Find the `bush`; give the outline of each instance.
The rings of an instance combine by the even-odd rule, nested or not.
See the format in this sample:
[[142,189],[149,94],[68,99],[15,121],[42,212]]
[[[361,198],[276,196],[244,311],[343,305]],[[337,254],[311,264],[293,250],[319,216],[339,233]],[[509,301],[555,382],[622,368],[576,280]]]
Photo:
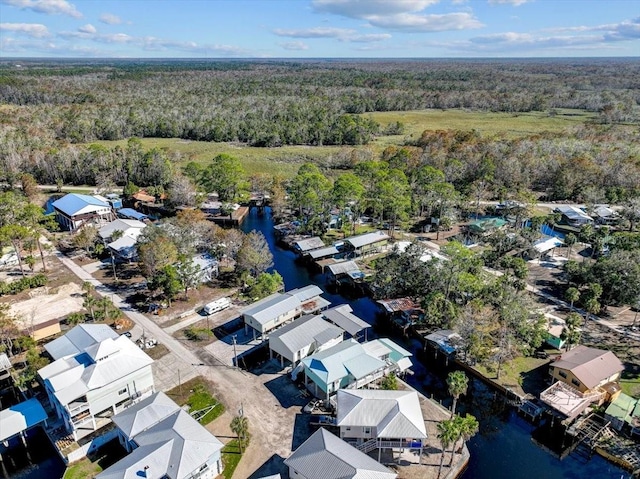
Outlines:
[[49,279],[43,274],[38,274],[31,277],[26,277],[9,283],[0,281],[0,296],[17,294],[28,289],[32,289],[46,285]]

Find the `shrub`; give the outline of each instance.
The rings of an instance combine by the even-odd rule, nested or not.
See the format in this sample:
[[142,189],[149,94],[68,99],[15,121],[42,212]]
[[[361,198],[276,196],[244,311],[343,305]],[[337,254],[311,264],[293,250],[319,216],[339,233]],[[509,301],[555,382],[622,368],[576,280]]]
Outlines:
[[6,282],[0,281],[0,296],[17,294],[28,289],[31,289],[43,286],[47,284],[48,278],[43,274],[38,274],[31,277],[27,277],[11,282]]

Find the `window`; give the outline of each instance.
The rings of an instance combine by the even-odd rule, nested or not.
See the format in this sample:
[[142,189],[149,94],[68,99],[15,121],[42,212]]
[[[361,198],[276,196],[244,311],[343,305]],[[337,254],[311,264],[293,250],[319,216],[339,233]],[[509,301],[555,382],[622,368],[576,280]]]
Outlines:
[[119,396],[120,395],[122,395],[126,393],[127,392],[127,388],[124,388],[118,391]]
[[560,377],[565,378],[567,378],[567,376],[566,372],[565,372],[561,370],[558,373]]
[[579,381],[574,378],[574,379],[571,380],[571,383],[574,385],[579,387],[582,384]]
[[363,431],[365,435],[370,435],[371,433],[371,428],[369,427],[365,427],[364,426]]

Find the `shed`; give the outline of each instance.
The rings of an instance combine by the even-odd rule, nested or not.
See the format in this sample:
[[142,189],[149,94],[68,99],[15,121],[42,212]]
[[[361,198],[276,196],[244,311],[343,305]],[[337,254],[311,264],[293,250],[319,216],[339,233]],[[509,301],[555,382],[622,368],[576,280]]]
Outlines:
[[148,216],[132,208],[122,208],[117,211],[117,215],[122,218],[127,219],[131,219],[141,221],[148,220],[149,218]]

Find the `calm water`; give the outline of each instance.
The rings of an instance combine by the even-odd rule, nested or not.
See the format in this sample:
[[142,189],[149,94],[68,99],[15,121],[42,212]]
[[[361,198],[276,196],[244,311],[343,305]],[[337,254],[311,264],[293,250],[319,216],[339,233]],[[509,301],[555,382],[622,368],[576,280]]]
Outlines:
[[[460,411],[473,413],[481,423],[480,432],[468,444],[471,454],[469,466],[462,477],[466,479],[494,479],[498,478],[521,479],[558,479],[565,478],[588,479],[602,478],[623,479],[630,478],[630,474],[596,455],[588,462],[572,456],[560,461],[531,442],[532,426],[521,418],[510,408],[503,405],[485,385],[474,380],[468,395],[461,400]],[[348,302],[359,317],[373,324],[378,313],[378,308],[370,298],[351,299],[326,292],[324,277],[320,274],[313,275],[304,267],[295,262],[294,253],[277,246],[273,232],[273,222],[269,214],[259,215],[254,209],[242,224],[242,231],[258,230],[264,234],[274,256],[274,267],[282,276],[287,290],[313,283],[321,287],[326,293],[322,295],[334,305]],[[427,357],[427,366],[414,361],[414,375],[409,377],[409,383],[426,394],[446,398],[444,379],[446,371],[442,365],[432,365]],[[413,353],[418,353],[419,345],[415,341],[407,346]]]
[[65,469],[64,463],[56,452],[43,430],[38,427],[29,431],[27,438],[28,450],[24,448],[19,439],[14,439],[10,441],[11,445],[11,450],[3,454],[3,462],[0,468],[0,478],[17,479],[58,479],[63,476]]

